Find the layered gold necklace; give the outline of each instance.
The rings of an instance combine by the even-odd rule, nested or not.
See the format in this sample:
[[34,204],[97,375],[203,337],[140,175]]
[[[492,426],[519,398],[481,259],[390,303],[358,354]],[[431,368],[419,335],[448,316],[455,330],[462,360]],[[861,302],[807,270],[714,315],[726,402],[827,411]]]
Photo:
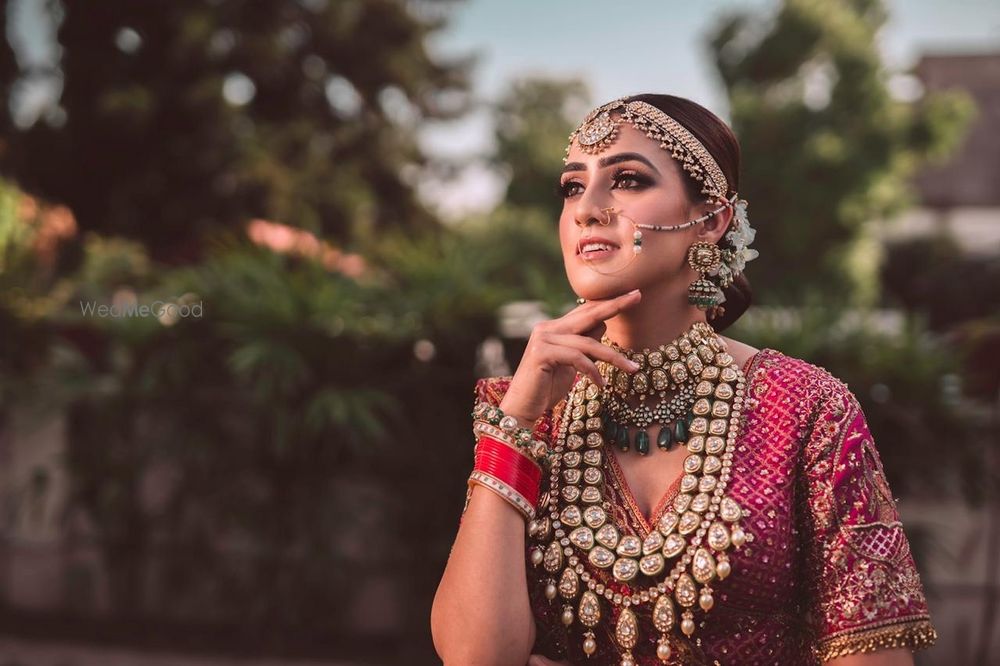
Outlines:
[[[542,495],[540,516],[528,524],[528,535],[539,544],[531,552],[532,563],[550,573],[545,592],[550,601],[563,598],[562,622],[568,627],[577,620],[586,628],[582,649],[588,657],[598,649],[593,628],[600,624],[605,602],[621,609],[614,633],[622,655],[621,666],[635,666],[632,650],[638,643],[639,627],[633,607],[651,603],[654,628],[661,633],[656,656],[665,663],[672,657],[668,634],[676,627],[688,638],[695,632],[694,606],[708,612],[714,604],[712,581],[727,577],[732,569],[726,552],[752,538],[739,525],[747,512],[726,493],[743,403],[746,379],[722,340],[706,322],[697,322],[669,346],[691,346],[685,357],[669,361],[685,363],[688,377],[675,370],[675,385],[687,380],[694,384],[693,416],[685,434],[687,451],[678,495],[645,539],[625,534],[615,521],[613,507],[605,493],[604,462],[607,426],[603,406],[614,387],[611,382],[604,391],[584,375],[573,385],[566,402],[555,446],[548,492]],[[616,592],[586,571],[584,560],[600,570],[608,570],[626,593]],[[629,355],[642,364],[636,375],[664,368],[650,363],[647,353]],[[615,373],[610,364],[597,362],[606,380]],[[647,578],[651,584],[633,586],[639,575]],[[687,364],[693,354],[699,364]]]

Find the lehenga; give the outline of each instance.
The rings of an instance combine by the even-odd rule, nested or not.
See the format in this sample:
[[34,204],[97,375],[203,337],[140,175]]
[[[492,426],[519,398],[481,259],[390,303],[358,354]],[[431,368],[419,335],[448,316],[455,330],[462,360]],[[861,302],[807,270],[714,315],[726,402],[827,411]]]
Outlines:
[[[814,664],[851,653],[902,646],[915,650],[933,644],[937,636],[931,623],[923,589],[879,457],[859,403],[847,386],[821,367],[765,347],[746,363],[746,402],[732,467],[731,495],[750,513],[743,525],[754,540],[731,554],[732,575],[716,584],[715,607],[708,613],[696,610],[697,633],[689,640],[678,634],[670,639],[678,647],[671,663],[753,666]],[[618,611],[604,613],[596,628],[598,651],[588,658],[582,650],[584,628],[577,621],[567,628],[562,624],[560,599],[548,600],[543,592],[550,574],[532,564],[528,553],[537,544],[526,539],[527,583],[538,634],[533,652],[577,664],[617,666],[621,658],[614,634]],[[621,533],[645,538],[678,491],[679,478],[669,485],[648,522],[639,510],[614,455],[604,456],[605,490]],[[656,655],[656,638],[648,605],[632,608],[638,617],[641,641],[632,652],[639,666],[662,666]],[[481,378],[476,385],[476,399],[499,406],[511,377]],[[587,563],[589,574],[624,595],[651,583],[649,579],[633,581],[633,589]],[[566,400],[544,414],[541,427],[554,440]]]

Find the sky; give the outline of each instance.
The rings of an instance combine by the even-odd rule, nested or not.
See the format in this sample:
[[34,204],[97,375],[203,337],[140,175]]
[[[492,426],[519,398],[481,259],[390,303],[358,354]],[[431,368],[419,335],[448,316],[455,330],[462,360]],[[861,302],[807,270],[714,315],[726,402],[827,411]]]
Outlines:
[[[627,3],[589,0],[468,0],[456,3],[449,25],[431,43],[432,52],[444,55],[475,53],[480,58],[473,74],[473,94],[484,103],[497,98],[509,82],[526,74],[581,78],[589,84],[595,104],[635,92],[667,92],[693,99],[729,119],[724,92],[708,56],[707,36],[725,13],[742,10],[771,14],[779,4],[774,0],[701,0],[695,3],[664,0],[631,0]],[[887,67],[903,74],[925,53],[1000,51],[1000,3],[995,0],[887,0],[890,19],[878,37]],[[433,127],[421,133],[423,144],[431,154],[469,163],[459,179],[448,184],[424,184],[423,198],[449,218],[492,208],[503,191],[502,180],[474,160],[490,148],[491,128],[487,113],[479,112],[460,122]],[[901,94],[907,94],[913,81],[902,75],[895,80]]]

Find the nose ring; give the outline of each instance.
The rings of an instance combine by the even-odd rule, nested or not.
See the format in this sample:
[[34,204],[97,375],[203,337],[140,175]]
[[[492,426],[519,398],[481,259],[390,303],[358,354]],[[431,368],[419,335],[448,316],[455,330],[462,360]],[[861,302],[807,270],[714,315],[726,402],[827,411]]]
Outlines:
[[614,207],[608,207],[600,209],[600,211],[605,214],[605,219],[601,220],[591,217],[584,223],[576,222],[576,225],[582,227],[590,223],[591,220],[595,220],[602,226],[606,226],[610,225],[611,219],[611,214],[617,212]]
[[[605,219],[596,221],[602,226],[608,226],[611,221],[611,214],[616,212],[616,208],[612,207],[601,208],[600,211],[605,214]],[[590,220],[596,219],[592,217],[586,223],[582,224],[578,221],[576,226],[584,226],[584,224],[589,224]]]

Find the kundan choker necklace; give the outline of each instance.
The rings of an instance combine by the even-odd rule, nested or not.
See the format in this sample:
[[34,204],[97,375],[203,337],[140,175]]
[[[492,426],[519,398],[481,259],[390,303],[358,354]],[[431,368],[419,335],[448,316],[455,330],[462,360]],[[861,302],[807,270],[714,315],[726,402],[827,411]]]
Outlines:
[[[562,622],[568,627],[577,620],[586,628],[582,649],[588,657],[598,650],[593,628],[599,624],[606,602],[620,609],[614,635],[622,654],[621,666],[635,666],[632,650],[638,644],[639,622],[631,607],[651,603],[654,628],[661,633],[656,656],[666,664],[673,654],[668,635],[678,629],[689,638],[695,631],[694,606],[708,612],[714,604],[712,582],[730,575],[729,548],[738,548],[753,537],[740,527],[748,512],[725,494],[743,405],[745,377],[722,340],[706,322],[696,322],[682,337],[664,349],[642,352],[641,368],[629,378],[630,390],[636,390],[636,377],[644,372],[653,389],[663,378],[653,372],[665,369],[674,384],[693,382],[694,414],[683,431],[687,451],[678,495],[647,537],[623,535],[605,493],[603,465],[608,429],[605,408],[608,399],[591,379],[582,375],[572,387],[563,412],[549,475],[549,489],[541,498],[539,517],[528,524],[528,536],[539,544],[532,549],[531,561],[552,575],[546,582],[545,596],[551,601],[563,599]],[[584,563],[609,572],[618,585],[613,589],[588,571]],[[615,374],[611,365],[599,360],[598,367],[606,379]]]
[[[688,430],[695,416],[708,416],[711,412],[711,405],[707,399],[695,397],[695,388],[706,366],[711,366],[718,352],[711,345],[695,342],[692,338],[692,333],[701,341],[715,335],[711,328],[704,329],[697,323],[668,344],[638,352],[626,349],[604,336],[601,343],[611,347],[639,365],[639,371],[629,373],[612,366],[608,383],[611,391],[605,391],[604,418],[606,442],[628,452],[631,443],[640,455],[649,454],[650,442],[646,428],[654,423],[662,424],[655,441],[660,450],[669,451],[687,439]],[[726,385],[720,398],[732,398],[732,389]],[[628,432],[630,426],[636,429],[634,437]],[[672,397],[666,398],[669,391],[676,391]],[[630,399],[638,399],[634,404],[630,404]]]

